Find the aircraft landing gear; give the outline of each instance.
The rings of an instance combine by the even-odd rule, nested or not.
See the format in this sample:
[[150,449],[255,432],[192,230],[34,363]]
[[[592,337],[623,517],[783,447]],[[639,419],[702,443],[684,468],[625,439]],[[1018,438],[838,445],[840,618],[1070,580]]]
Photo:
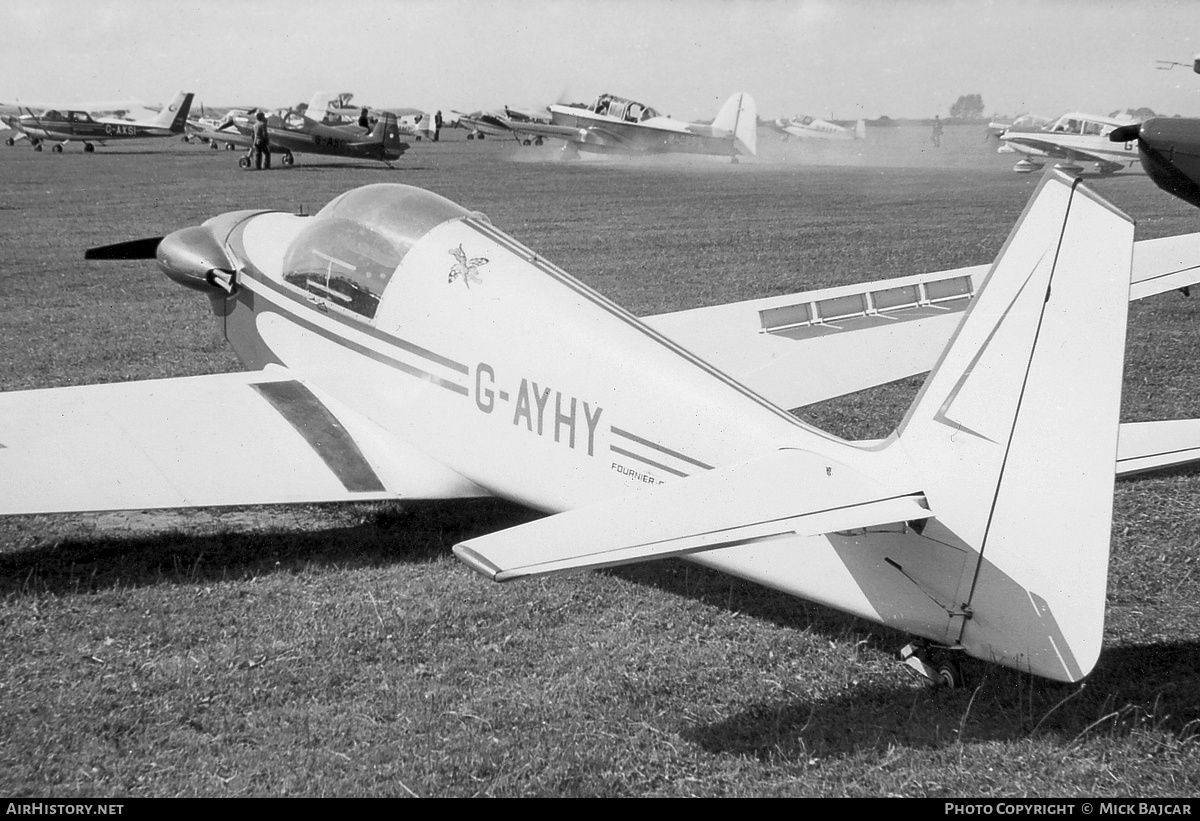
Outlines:
[[467,140],[474,140],[475,138],[474,134],[472,133],[468,133],[467,138]]
[[33,143],[33,150],[40,153],[43,149],[42,145],[40,141]]
[[964,686],[964,677],[963,670],[955,651],[942,647],[934,647],[923,641],[914,641],[900,650],[899,657],[903,664],[927,683],[934,687],[950,689],[956,689]]
[[1080,166],[1070,161],[1056,164],[1055,169],[1071,175],[1078,175],[1082,173],[1084,169]]
[[541,146],[545,143],[544,142],[543,138],[540,136],[535,139],[534,144],[536,146]]
[[219,145],[214,141],[210,141],[209,144],[209,149],[215,151],[215,150],[219,150]]
[[83,147],[84,153],[94,153],[95,147],[93,144],[85,142]]
[[231,143],[226,143],[225,146],[225,150],[229,151],[233,151],[236,150],[236,146]]
[[60,144],[55,144],[51,149],[53,153],[63,153],[63,146]]
[[522,145],[525,146],[530,146],[532,145],[532,141],[530,139],[526,139],[522,141]]
[[281,159],[282,164],[285,166],[292,166],[295,162],[293,153],[289,151],[285,151]]
[[1014,165],[1013,170],[1018,173],[1029,173],[1040,170],[1044,167],[1044,163],[1036,163],[1026,159],[1022,159]]
[[1109,176],[1118,171],[1122,170],[1124,166],[1118,163],[1100,163],[1097,167],[1097,171],[1100,175]]
[[5,146],[12,147],[15,143],[14,139],[10,137],[11,138],[6,138],[5,142]]
[[251,161],[248,156],[244,156],[239,159],[238,163],[240,168],[245,169],[249,169],[251,166]]

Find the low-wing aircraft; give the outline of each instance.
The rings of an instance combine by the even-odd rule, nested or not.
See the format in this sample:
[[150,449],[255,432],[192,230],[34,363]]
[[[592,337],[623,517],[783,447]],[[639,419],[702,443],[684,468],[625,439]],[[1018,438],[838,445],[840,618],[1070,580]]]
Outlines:
[[564,150],[567,156],[576,156],[579,151],[633,155],[676,153],[729,156],[735,163],[739,154],[756,155],[757,119],[755,103],[748,93],[738,93],[729,98],[711,124],[681,122],[660,114],[644,104],[609,94],[602,94],[591,104],[549,105],[552,123],[526,122],[518,130],[532,137],[547,137],[565,140]]
[[[865,286],[871,318],[898,328],[936,329],[916,336],[934,369],[897,432],[884,441],[850,442],[816,429],[782,409],[803,378],[812,398],[844,391],[843,382],[822,391],[823,373],[794,373],[776,402],[688,350],[709,335],[710,308],[639,320],[496,228],[484,217],[430,192],[404,185],[369,185],[338,196],[311,218],[273,211],[233,211],[169,235],[90,249],[89,259],[156,259],[167,277],[206,294],[247,372],[0,394],[0,514],[404,498],[504,497],[555,515],[459,545],[455,552],[473,567],[497,579],[678,555],[903,630],[945,647],[1068,682],[1086,676],[1100,652],[1114,474],[1200,459],[1200,421],[1118,424],[1126,310],[1132,280],[1149,292],[1180,272],[1172,254],[1197,247],[1197,234],[1139,258],[1129,220],[1086,188],[1060,175],[1044,180],[982,286],[956,271]],[[828,337],[846,340],[869,332],[836,324],[857,311],[847,294],[817,300],[814,317],[804,294],[788,305],[732,308],[773,324],[744,330],[776,346],[807,347],[813,337],[785,332],[817,318]],[[933,677],[937,659],[922,649],[909,662]],[[879,365],[863,380],[898,379]],[[851,344],[860,363],[879,355]],[[852,357],[822,371],[857,367]],[[962,320],[951,337],[944,316]]]
[[[179,136],[185,134],[187,118],[193,97],[192,93],[181,93],[152,118],[142,121],[114,118],[94,118],[88,111],[49,109],[38,113],[28,108],[23,115],[3,117],[5,124],[29,140],[35,151],[41,151],[45,142],[52,143],[52,152],[61,153],[66,142],[82,141],[85,153],[93,152],[96,144],[104,144],[110,141],[159,137]],[[12,146],[18,138],[8,138],[5,143]]]
[[779,119],[772,121],[772,126],[781,133],[781,140],[786,141],[791,137],[803,139],[836,140],[845,140],[864,139],[866,135],[865,122],[860,118],[852,129],[833,122],[805,115],[797,115],[789,119]]
[[488,136],[505,139],[514,139],[524,145],[543,145],[544,137],[525,128],[526,124],[548,125],[552,122],[549,114],[531,110],[517,109],[506,106],[500,109],[467,113],[455,111],[451,113],[457,126],[469,129],[467,140],[484,139]]
[[1148,175],[1160,188],[1200,208],[1200,119],[1155,117],[1138,124],[1122,126],[1110,133],[1110,139],[1116,142],[1136,144],[1141,163]]
[[1127,167],[1136,160],[1137,152],[1132,143],[1115,143],[1108,139],[1108,134],[1128,121],[1081,113],[1067,113],[1044,128],[1012,126],[999,135],[1003,145],[997,150],[1001,153],[1020,153],[1025,156],[1015,164],[1013,170],[1019,173],[1028,173],[1042,169],[1049,159],[1062,160],[1055,167],[1072,175],[1080,173],[1085,169],[1078,163],[1095,163],[1100,174],[1110,174]]
[[[369,130],[354,126],[337,126],[325,125],[294,109],[287,108],[267,114],[267,129],[272,151],[282,154],[281,160],[284,165],[293,165],[295,154],[302,153],[380,161],[388,165],[408,151],[408,144],[400,140],[400,131],[395,115],[386,112]],[[256,109],[231,111],[216,127],[193,132],[195,136],[207,141],[248,148],[252,140]],[[243,167],[249,167],[250,159],[244,155],[238,162]]]
[[989,121],[987,137],[998,137],[1010,129],[1016,132],[1025,132],[1042,131],[1052,123],[1053,119],[1030,113],[1026,113],[1009,120],[1002,117]]

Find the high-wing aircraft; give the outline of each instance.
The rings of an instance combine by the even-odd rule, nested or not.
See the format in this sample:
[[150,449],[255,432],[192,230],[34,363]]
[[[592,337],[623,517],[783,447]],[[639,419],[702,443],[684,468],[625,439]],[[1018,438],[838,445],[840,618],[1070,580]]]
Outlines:
[[[0,514],[397,498],[505,497],[555,515],[457,546],[459,557],[497,580],[677,555],[907,631],[930,642],[1052,678],[1073,681],[1089,673],[1101,648],[1113,474],[1200,459],[1200,422],[1118,423],[1126,309],[1132,280],[1150,292],[1181,272],[1175,254],[1195,258],[1197,234],[1137,255],[1131,221],[1077,182],[1058,175],[1044,180],[982,286],[968,269],[870,284],[856,302],[849,294],[794,295],[776,306],[728,306],[767,325],[741,328],[753,341],[794,350],[831,337],[853,356],[810,372],[792,371],[775,402],[688,349],[708,336],[713,308],[639,320],[465,208],[410,185],[371,185],[342,194],[311,218],[273,211],[236,211],[169,235],[91,249],[90,259],[156,259],[167,277],[204,293],[248,372],[0,394]],[[897,432],[884,441],[850,442],[816,429],[782,409],[805,380],[809,399],[845,391],[845,381],[821,388],[826,373],[880,358],[860,344],[875,321],[915,340],[934,369]],[[882,364],[859,381],[891,381],[910,367]],[[932,677],[937,659],[922,649],[908,660]],[[758,370],[754,351],[726,359]],[[945,317],[962,320],[951,337]]]
[[[408,151],[408,144],[400,140],[400,131],[395,115],[385,112],[369,130],[354,126],[339,126],[325,125],[290,107],[267,114],[267,128],[272,151],[281,153],[283,165],[291,165],[295,162],[294,154],[303,153],[381,161],[388,165]],[[203,140],[248,148],[252,139],[255,109],[243,110],[232,111],[215,127],[197,131],[193,134]],[[249,166],[249,158],[244,156],[239,161],[243,168]]]
[[1155,117],[1138,124],[1122,126],[1112,132],[1109,138],[1115,142],[1136,143],[1142,166],[1154,182],[1162,189],[1200,208],[1200,119]]
[[579,151],[638,155],[676,153],[728,156],[736,162],[739,154],[756,154],[757,116],[754,101],[748,94],[738,93],[729,98],[711,124],[685,123],[662,115],[644,104],[609,94],[602,94],[591,104],[549,105],[552,123],[525,122],[518,130],[533,137],[549,137],[565,140],[566,156],[575,156]]
[[1025,155],[1012,169],[1021,174],[1042,169],[1049,159],[1062,160],[1055,167],[1073,175],[1084,170],[1079,163],[1096,163],[1098,173],[1110,174],[1129,166],[1136,160],[1137,152],[1132,143],[1115,143],[1107,138],[1109,133],[1127,122],[1106,117],[1080,113],[1067,113],[1044,128],[1012,126],[999,135],[1003,145],[997,150],[1001,153],[1020,153]]
[[[66,142],[81,141],[85,152],[92,153],[96,144],[104,144],[109,141],[183,135],[193,94],[181,92],[173,101],[169,103],[154,117],[145,121],[111,118],[95,118],[86,110],[67,110],[49,109],[38,113],[29,108],[19,117],[5,116],[3,121],[30,141],[35,151],[41,151],[44,142],[52,143],[52,152],[61,153]],[[5,143],[12,146],[17,138],[8,138]]]
[[853,128],[837,125],[836,123],[805,115],[797,115],[789,119],[779,119],[772,121],[772,126],[781,133],[781,139],[785,141],[792,137],[803,139],[842,140],[864,139],[866,135],[865,122],[859,119]]

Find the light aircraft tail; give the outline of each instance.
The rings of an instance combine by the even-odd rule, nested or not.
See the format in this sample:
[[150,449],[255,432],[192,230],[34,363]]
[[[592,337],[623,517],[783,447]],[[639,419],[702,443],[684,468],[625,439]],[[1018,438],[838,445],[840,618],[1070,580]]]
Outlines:
[[397,118],[392,112],[384,112],[377,121],[368,137],[368,141],[380,141],[386,153],[398,156],[407,149],[407,145],[400,138],[400,132]]
[[1088,673],[1098,656],[1102,639],[1133,233],[1133,222],[1074,180],[1057,174],[1044,179],[996,261],[984,285],[899,428],[893,446],[905,451],[936,518],[923,528],[923,537],[962,548],[966,559],[957,582],[945,643],[958,643],[978,657],[1002,661],[1055,679],[1073,681]]
[[734,136],[736,146],[741,152],[756,156],[757,128],[756,104],[748,93],[739,92],[728,99],[711,125],[714,130],[729,133]]
[[187,119],[194,94],[190,92],[181,92],[150,121],[152,125],[159,127],[166,128],[173,133],[181,133],[185,131]]

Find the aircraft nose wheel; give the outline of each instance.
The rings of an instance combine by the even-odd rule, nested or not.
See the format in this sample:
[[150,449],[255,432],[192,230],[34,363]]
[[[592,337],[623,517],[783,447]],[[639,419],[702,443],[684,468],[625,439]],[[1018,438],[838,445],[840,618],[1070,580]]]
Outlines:
[[290,152],[286,152],[283,156],[281,161],[283,165],[288,166],[292,166],[294,163],[294,155]]
[[244,156],[239,159],[238,163],[241,168],[245,169],[249,169],[251,165],[251,160],[247,157]]
[[61,144],[56,144],[51,149],[53,153],[63,153],[63,148]]

